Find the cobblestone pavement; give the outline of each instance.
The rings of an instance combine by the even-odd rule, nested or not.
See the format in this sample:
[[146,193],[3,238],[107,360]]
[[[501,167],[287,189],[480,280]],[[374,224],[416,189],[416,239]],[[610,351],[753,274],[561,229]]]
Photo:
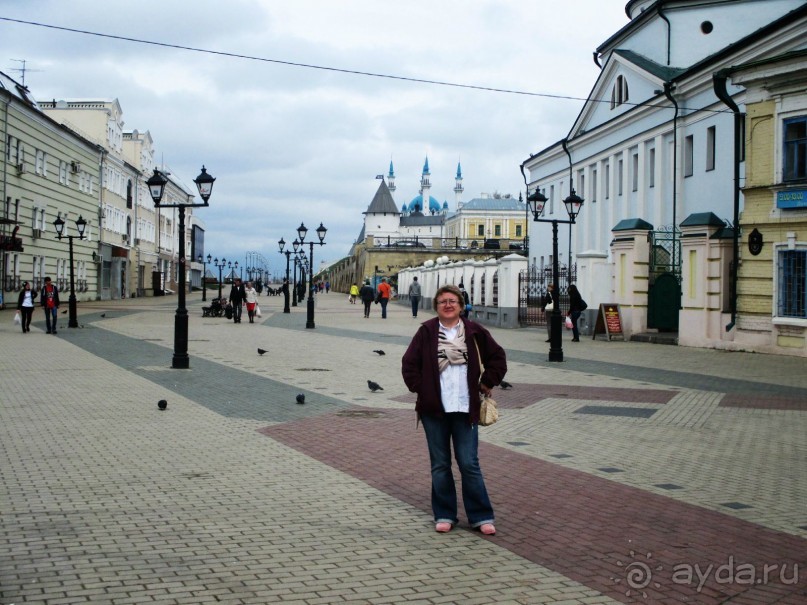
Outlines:
[[[447,536],[434,533],[430,514],[428,455],[400,374],[400,357],[419,323],[404,305],[390,305],[386,321],[375,306],[369,320],[341,294],[331,293],[316,300],[316,330],[306,330],[304,304],[283,315],[281,298],[260,297],[264,315],[255,325],[202,317],[200,295],[189,296],[191,370],[171,370],[175,297],[81,303],[78,328],[46,336],[38,309],[29,335],[12,325],[13,310],[0,312],[0,513],[0,605],[27,603],[301,603],[548,603],[559,604],[654,603],[806,604],[807,596],[807,360],[649,344],[564,339],[564,363],[548,363],[543,330],[492,330],[508,353],[510,390],[496,392],[503,419],[481,431],[480,458],[497,515],[497,537],[484,537],[462,524]],[[366,380],[378,381],[385,389],[371,394]],[[160,398],[169,401],[166,412],[156,409]]]

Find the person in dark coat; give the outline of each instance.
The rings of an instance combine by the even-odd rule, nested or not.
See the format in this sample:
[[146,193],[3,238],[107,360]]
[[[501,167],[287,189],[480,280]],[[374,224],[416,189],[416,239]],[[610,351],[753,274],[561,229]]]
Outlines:
[[417,394],[415,410],[424,428],[431,464],[432,488],[432,506],[436,532],[449,532],[457,522],[457,499],[452,469],[452,444],[462,480],[462,495],[465,512],[472,527],[487,535],[495,535],[494,514],[478,460],[478,434],[481,398],[480,391],[486,395],[501,382],[507,371],[505,352],[485,327],[460,317],[464,302],[461,291],[455,285],[446,285],[437,290],[432,305],[438,316],[423,323],[414,336],[402,360],[402,376],[408,389]]
[[30,324],[35,306],[34,302],[37,296],[37,292],[33,290],[31,284],[27,281],[23,283],[23,288],[20,292],[18,297],[17,310],[21,316],[21,325],[23,333],[30,332]]
[[41,291],[40,303],[44,309],[46,321],[46,332],[49,334],[57,334],[57,329],[58,311],[60,304],[59,293],[58,289],[52,282],[51,277],[44,277],[44,285]]
[[232,305],[233,309],[233,319],[234,323],[241,323],[242,305],[246,299],[246,292],[245,287],[240,278],[235,277],[229,296],[229,301]]
[[364,317],[369,318],[370,309],[373,302],[375,298],[375,292],[368,279],[359,291],[359,295],[364,305]]
[[569,313],[572,323],[573,337],[572,342],[579,342],[579,337],[578,320],[583,311],[587,308],[587,304],[583,299],[575,284],[571,284],[568,289],[569,296],[570,300]]
[[551,316],[556,302],[554,292],[554,285],[549,283],[546,294],[543,298],[542,307],[544,312],[547,329],[547,336],[546,342],[551,342]]

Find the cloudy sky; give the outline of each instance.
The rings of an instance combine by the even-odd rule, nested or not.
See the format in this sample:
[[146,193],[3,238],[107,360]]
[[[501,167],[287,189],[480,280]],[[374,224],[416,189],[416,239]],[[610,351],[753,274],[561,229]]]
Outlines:
[[[0,19],[0,70],[19,80],[20,60],[26,60],[25,82],[37,99],[117,98],[122,106],[126,129],[150,130],[158,156],[189,184],[204,163],[217,180],[209,208],[203,210],[207,253],[244,262],[246,251],[260,252],[279,272],[278,239],[292,240],[301,221],[313,231],[322,221],[327,228],[326,246],[315,249],[315,262],[345,257],[361,228],[363,215],[377,188],[376,174],[387,172],[391,158],[395,166],[398,205],[417,195],[424,159],[428,154],[433,196],[454,208],[454,176],[458,160],[462,163],[466,201],[484,192],[517,193],[525,188],[518,166],[526,157],[565,136],[595,80],[598,70],[591,57],[595,48],[626,23],[625,0],[395,0],[193,0],[96,2],[92,0],[0,0],[0,17],[39,23],[33,26]],[[514,94],[415,82],[399,78],[436,81],[530,93]],[[394,78],[371,77],[336,70],[383,74]],[[298,67],[287,63],[336,68],[329,70]],[[136,43],[119,37],[156,42],[164,45]],[[93,32],[82,34],[62,30],[58,27]],[[163,45],[213,51],[197,52]]]

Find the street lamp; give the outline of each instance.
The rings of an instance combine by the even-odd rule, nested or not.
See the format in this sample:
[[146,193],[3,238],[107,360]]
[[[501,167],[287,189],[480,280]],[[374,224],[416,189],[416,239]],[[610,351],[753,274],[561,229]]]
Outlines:
[[289,300],[289,287],[290,289],[289,279],[290,261],[291,251],[283,251],[286,243],[282,237],[278,242],[279,248],[279,253],[286,256],[285,288],[284,289],[284,306],[283,313],[290,313]]
[[175,369],[189,369],[189,358],[187,353],[188,337],[188,316],[185,304],[186,261],[185,254],[185,208],[207,207],[212,191],[212,187],[216,179],[207,173],[206,168],[203,166],[199,175],[194,180],[203,203],[178,203],[161,205],[162,197],[168,180],[156,167],[153,174],[147,181],[147,185],[156,208],[177,208],[179,212],[179,275],[178,306],[175,317],[174,344],[174,353],[171,367]]
[[[313,284],[313,273],[314,265],[313,254],[314,244],[321,245],[325,244],[324,240],[327,230],[321,222],[320,225],[316,230],[319,242],[309,241],[310,246],[308,259],[309,265],[309,277]],[[311,329],[315,328],[314,317],[314,308],[313,289],[309,289],[307,303],[307,315],[306,328]],[[303,243],[308,230],[302,222],[298,230],[297,229],[300,242]]]
[[554,300],[553,307],[550,317],[550,348],[548,360],[555,362],[563,362],[562,337],[562,319],[559,301],[559,272],[558,249],[558,223],[575,224],[575,219],[582,207],[584,200],[575,194],[574,189],[570,189],[570,195],[563,202],[570,220],[548,219],[539,218],[543,213],[547,199],[537,187],[534,192],[527,197],[527,206],[529,210],[531,203],[534,222],[552,223],[553,229],[553,280]]
[[207,301],[206,294],[206,264],[211,262],[211,256],[209,253],[206,259],[200,254],[197,261],[203,264],[202,285],[203,283],[203,296],[202,301],[205,302]]
[[73,238],[84,239],[84,233],[86,226],[86,221],[80,216],[75,222],[76,228],[79,236],[63,235],[65,225],[65,221],[60,217],[55,220],[54,225],[57,233],[57,237],[60,241],[64,237],[68,238],[69,245],[70,283],[70,293],[68,302],[69,312],[68,328],[74,328],[78,327],[77,316],[77,310],[74,286],[74,276],[73,243]]
[[[223,267],[227,264],[226,258],[222,258],[220,262],[218,258],[213,259],[213,266],[217,267],[219,272],[218,287],[218,299],[221,300],[222,296],[222,271]],[[209,261],[209,255],[208,258]]]

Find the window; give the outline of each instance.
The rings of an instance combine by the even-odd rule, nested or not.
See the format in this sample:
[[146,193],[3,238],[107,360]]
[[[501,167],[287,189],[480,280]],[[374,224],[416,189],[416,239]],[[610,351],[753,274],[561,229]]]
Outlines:
[[497,237],[501,237],[502,234],[501,225],[495,225],[494,228],[494,236]]
[[548,199],[549,203],[549,212],[551,215],[554,211],[555,186],[551,184],[550,189],[550,194]]
[[617,189],[618,187],[617,195],[622,196],[623,194],[623,175],[624,177],[623,161],[621,158],[618,162]]
[[688,177],[693,175],[694,163],[694,139],[693,135],[690,135],[685,138],[684,145],[684,176]]
[[516,225],[515,228],[515,234],[518,238],[522,237],[522,225]]
[[711,171],[715,169],[715,156],[716,152],[715,145],[716,126],[712,126],[707,129],[706,138],[706,171]]
[[126,195],[126,207],[130,209],[133,207],[133,184],[131,179],[127,180]]
[[591,202],[594,203],[597,201],[598,181],[598,170],[593,168],[592,172],[591,193]]
[[484,226],[483,224],[479,224],[477,227],[477,236],[484,237]]
[[629,94],[627,81],[625,77],[619,74],[616,79],[615,83],[612,89],[611,102],[611,109],[613,109],[629,100]]
[[37,175],[47,176],[46,165],[46,159],[45,152],[40,150],[36,150],[35,157],[35,171]]
[[777,304],[777,316],[794,318],[807,319],[807,249],[800,250],[780,250],[778,256],[777,277],[778,281]]
[[635,192],[638,190],[639,162],[639,156],[637,152],[632,155],[632,191]]
[[783,180],[788,181],[801,180],[807,178],[807,116],[784,120],[784,151]]
[[651,148],[648,152],[648,187],[652,189],[655,185],[655,171],[656,157],[655,148]]
[[610,165],[606,164],[604,167],[604,198],[609,200],[610,194]]
[[68,164],[66,161],[60,160],[59,165],[59,180],[60,184],[64,185],[68,185]]

